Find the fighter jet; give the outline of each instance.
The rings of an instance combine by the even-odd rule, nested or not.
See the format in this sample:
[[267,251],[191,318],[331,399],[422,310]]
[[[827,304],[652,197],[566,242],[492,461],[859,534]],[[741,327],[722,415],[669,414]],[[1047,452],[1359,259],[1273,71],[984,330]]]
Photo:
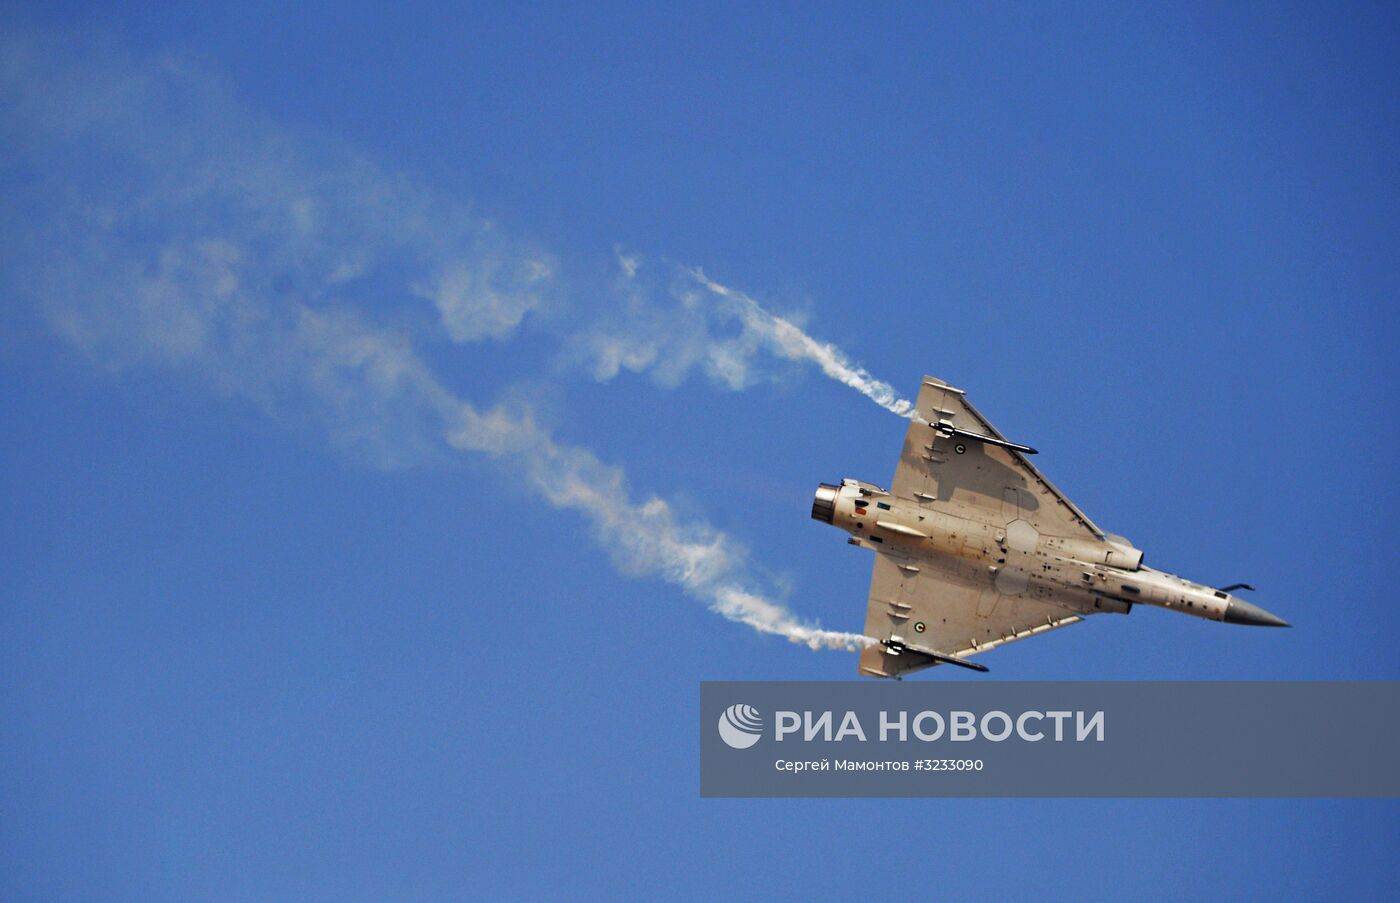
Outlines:
[[969,656],[1081,621],[1085,616],[1104,612],[1128,614],[1136,604],[1152,605],[1211,620],[1238,624],[1287,627],[1289,623],[1231,593],[1251,586],[1208,587],[1143,565],[1144,554],[1124,537],[1104,532],[1029,462],[1034,449],[1008,440],[966,400],[964,391],[927,375],[923,380],[890,490],[852,478],[818,485],[811,516],[850,533],[847,543],[876,552],[864,632],[873,642],[860,654],[858,672],[869,677],[894,678],[943,663],[987,671]]

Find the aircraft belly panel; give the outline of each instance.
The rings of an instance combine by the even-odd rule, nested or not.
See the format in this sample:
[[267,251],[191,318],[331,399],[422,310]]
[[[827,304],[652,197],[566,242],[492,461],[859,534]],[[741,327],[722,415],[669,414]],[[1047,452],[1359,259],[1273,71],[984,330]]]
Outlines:
[[[866,635],[878,641],[906,644],[961,657],[1075,622],[1098,609],[1091,594],[1077,588],[1062,588],[1037,578],[1017,564],[992,566],[945,555],[915,556],[878,553],[876,557],[867,612]],[[860,673],[890,677],[935,664],[912,649],[896,654],[877,645],[861,656]]]

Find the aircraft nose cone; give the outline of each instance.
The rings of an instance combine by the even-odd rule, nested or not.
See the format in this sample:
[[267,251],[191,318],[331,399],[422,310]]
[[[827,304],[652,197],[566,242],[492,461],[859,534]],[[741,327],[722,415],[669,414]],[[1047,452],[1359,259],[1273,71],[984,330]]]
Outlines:
[[1260,626],[1291,627],[1288,622],[1257,606],[1245,601],[1233,597],[1229,603],[1223,618],[1224,622]]

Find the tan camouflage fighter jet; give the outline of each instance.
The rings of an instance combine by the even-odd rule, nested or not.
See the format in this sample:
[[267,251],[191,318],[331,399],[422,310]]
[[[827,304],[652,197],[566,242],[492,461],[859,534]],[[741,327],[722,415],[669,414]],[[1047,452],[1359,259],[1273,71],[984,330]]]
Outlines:
[[1102,612],[1128,613],[1135,604],[1149,604],[1216,621],[1263,626],[1289,626],[1284,620],[1230,593],[1251,586],[1206,587],[1143,565],[1143,553],[1125,538],[1103,532],[1028,461],[1035,449],[1006,440],[966,399],[964,391],[925,376],[890,490],[849,478],[838,486],[822,483],[816,491],[811,517],[850,532],[849,543],[876,552],[864,633],[875,642],[859,656],[859,674],[890,679],[941,663],[987,671],[966,656],[1078,622],[1085,616]]

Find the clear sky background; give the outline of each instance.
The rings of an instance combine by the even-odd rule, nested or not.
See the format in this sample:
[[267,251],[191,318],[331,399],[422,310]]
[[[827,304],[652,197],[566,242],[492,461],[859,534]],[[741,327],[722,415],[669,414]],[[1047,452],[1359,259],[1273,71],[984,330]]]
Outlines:
[[[913,679],[1400,679],[1394,544],[1400,124],[1400,22],[1391,6],[1046,5],[845,10],[808,4],[677,8],[243,3],[109,8],[5,5],[0,53],[0,291],[0,895],[8,899],[244,900],[927,895],[958,897],[1380,899],[1400,891],[1400,807],[1390,801],[708,801],[698,798],[697,685],[703,679],[854,679],[855,657],[762,635],[706,608],[716,572],[833,631],[861,627],[871,559],[807,515],[818,480],[890,478],[906,424],[802,361],[786,360],[684,271],[696,266],[837,347],[908,396],[926,372],[956,383],[1100,525],[1133,538],[1152,565],[1212,584],[1248,581],[1293,630],[1249,630],[1142,608],[986,654],[987,678],[942,668]],[[656,527],[670,542],[659,554],[636,539]]]

